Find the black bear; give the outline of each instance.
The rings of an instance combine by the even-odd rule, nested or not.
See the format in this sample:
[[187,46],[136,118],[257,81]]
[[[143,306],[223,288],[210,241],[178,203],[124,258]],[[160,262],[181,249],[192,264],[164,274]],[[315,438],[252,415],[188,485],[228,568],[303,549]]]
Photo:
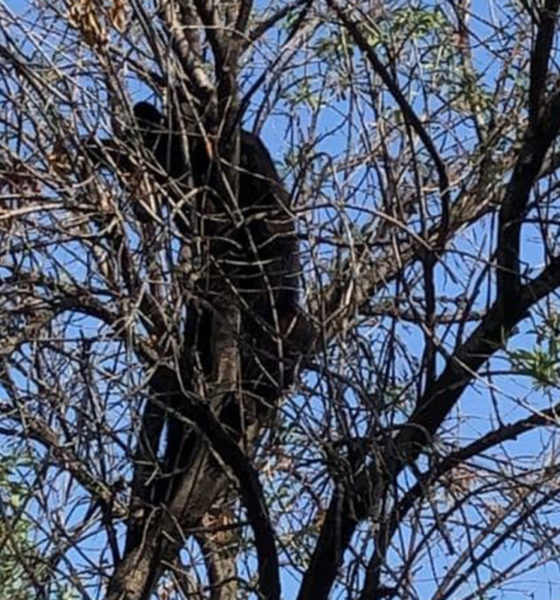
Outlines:
[[[217,265],[212,274],[225,279],[232,297],[238,300],[243,322],[240,331],[242,355],[255,354],[242,360],[242,389],[266,400],[291,383],[287,344],[283,349],[298,314],[300,269],[299,250],[294,217],[289,206],[289,196],[281,184],[268,150],[257,136],[242,130],[240,136],[238,192],[236,197],[222,197],[215,184],[219,169],[203,136],[192,118],[184,117],[180,126],[171,126],[177,119],[166,120],[154,106],[145,101],[134,106],[134,114],[144,144],[166,176],[170,177],[169,192],[181,208],[187,208],[182,199],[177,197],[177,190],[189,192],[189,184],[206,191],[193,198],[188,208],[197,203],[195,210],[205,222],[201,229],[211,240],[210,256]],[[180,212],[174,215],[177,227],[188,237],[192,219]],[[206,301],[213,304],[210,296]]]
[[[262,425],[272,414],[282,391],[291,384],[298,356],[306,343],[312,344],[311,333],[307,342],[303,340],[310,327],[299,312],[300,263],[299,248],[294,215],[290,210],[290,198],[282,184],[268,151],[258,136],[243,130],[239,133],[237,191],[228,193],[221,183],[223,165],[215,155],[210,137],[205,134],[190,110],[168,119],[152,104],[140,102],[133,108],[138,140],[152,159],[147,166],[168,199],[174,224],[185,239],[196,237],[206,243],[205,264],[199,265],[201,273],[193,299],[188,301],[185,341],[188,350],[181,378],[190,386],[197,369],[207,378],[213,377],[216,323],[224,296],[236,305],[240,319],[236,332],[239,351],[239,371],[237,387],[224,395],[218,410],[220,421],[236,436],[241,436],[244,426],[256,421]],[[176,474],[187,468],[196,439],[178,418],[167,418],[167,440],[163,465],[164,476],[151,499],[157,501],[172,494]],[[103,154],[122,171],[127,172],[138,168],[113,140],[102,141],[103,152],[98,148],[87,153],[94,163],[108,166]],[[188,417],[181,405],[181,393],[171,393],[166,400],[174,410]],[[149,434],[150,455],[156,456],[162,425],[158,425],[159,433]]]

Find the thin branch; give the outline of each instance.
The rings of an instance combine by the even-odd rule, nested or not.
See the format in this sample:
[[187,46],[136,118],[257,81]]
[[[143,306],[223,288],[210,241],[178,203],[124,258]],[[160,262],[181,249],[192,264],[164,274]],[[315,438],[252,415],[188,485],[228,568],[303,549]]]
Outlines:
[[386,557],[386,553],[390,542],[401,523],[415,503],[427,493],[431,485],[444,475],[461,464],[473,457],[480,456],[489,449],[505,442],[516,439],[525,432],[531,431],[540,426],[557,425],[560,409],[560,402],[551,408],[536,413],[488,433],[481,438],[461,449],[451,453],[418,479],[417,483],[409,490],[392,510],[390,515],[381,525],[378,537],[380,547],[376,547],[366,570],[366,577],[362,594],[363,598],[375,598],[380,582],[381,568]]
[[[387,474],[393,482],[405,466],[416,459],[427,442],[439,428],[466,388],[476,376],[478,370],[506,341],[515,325],[524,318],[531,307],[560,285],[560,256],[553,261],[532,281],[521,289],[513,309],[504,313],[501,302],[497,300],[468,340],[462,344],[448,361],[446,368],[434,384],[427,389],[409,420],[391,444],[384,462]],[[369,510],[367,500],[370,490],[379,487],[379,467],[375,465],[358,476],[353,490],[346,491],[342,498],[335,493],[332,499],[319,540],[320,544],[316,544],[310,567],[306,572],[298,600],[310,600],[331,589],[343,554],[360,520],[367,517]],[[351,498],[364,498],[364,505],[352,505]],[[325,563],[329,565],[328,573],[323,573],[322,567]],[[325,532],[342,532],[344,535],[329,535]]]
[[[296,9],[303,5],[306,5],[297,21],[301,23],[303,21],[302,16],[305,17],[314,0],[295,0],[294,2],[286,4],[281,7],[267,19],[256,25],[254,29],[249,32],[247,39],[244,43],[243,51],[245,50],[252,44],[263,36],[268,30],[272,28],[280,21],[292,13]],[[291,36],[297,28],[297,25],[292,28]]]
[[398,84],[389,73],[367,40],[359,25],[350,18],[346,10],[340,7],[335,0],[327,0],[327,4],[334,10],[343,23],[357,45],[366,56],[372,66],[396,101],[404,116],[418,135],[433,161],[437,170],[439,181],[439,187],[442,201],[441,220],[441,229],[440,244],[445,239],[449,218],[449,213],[451,205],[450,185],[446,167],[426,129],[404,96]]

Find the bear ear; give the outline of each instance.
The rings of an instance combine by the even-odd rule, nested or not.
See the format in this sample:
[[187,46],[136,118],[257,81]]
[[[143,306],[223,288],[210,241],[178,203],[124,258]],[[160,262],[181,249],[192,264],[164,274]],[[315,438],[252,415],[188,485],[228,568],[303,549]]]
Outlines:
[[134,105],[133,110],[134,115],[136,119],[140,124],[143,123],[150,124],[161,123],[163,116],[155,106],[147,102],[142,101]]

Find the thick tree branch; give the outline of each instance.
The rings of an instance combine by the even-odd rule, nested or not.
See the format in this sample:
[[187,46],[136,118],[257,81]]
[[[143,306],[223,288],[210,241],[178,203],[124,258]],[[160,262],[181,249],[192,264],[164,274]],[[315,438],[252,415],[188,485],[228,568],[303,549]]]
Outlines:
[[509,302],[513,306],[504,312],[502,300],[498,298],[473,333],[456,351],[449,359],[444,370],[431,388],[427,389],[404,429],[397,436],[394,441],[391,474],[396,475],[403,466],[416,458],[424,445],[438,429],[465,389],[471,382],[480,368],[508,339],[514,327],[527,315],[530,308],[560,285],[560,257],[556,257],[536,278],[521,288],[517,299],[510,298]]
[[227,38],[214,0],[191,0],[193,1],[199,16],[205,28],[205,33],[214,54],[215,68],[218,79],[220,79],[219,75],[223,70],[229,59]]
[[339,490],[335,492],[329,506],[321,532],[315,543],[315,550],[303,578],[297,600],[315,600],[328,598],[335,579],[345,551],[350,543],[352,536],[359,521],[354,514],[351,497],[346,491]]
[[[152,402],[178,420],[196,427],[195,434],[199,441],[193,449],[194,457],[185,471],[183,479],[169,504],[169,511],[156,518],[146,509],[131,523],[126,555],[113,582],[111,593],[108,598],[116,598],[126,590],[131,598],[147,598],[163,567],[161,561],[162,557],[172,563],[188,532],[186,528],[194,526],[209,508],[214,500],[227,486],[227,479],[224,475],[229,471],[238,482],[238,487],[247,510],[248,520],[254,532],[259,574],[259,589],[265,598],[272,600],[280,598],[279,564],[274,535],[262,489],[256,472],[245,454],[234,439],[229,435],[206,401],[200,400],[182,386],[180,378],[168,368],[160,367],[152,378],[151,385],[158,393]],[[180,395],[182,408],[189,419],[169,407],[179,405],[178,401],[172,399],[172,395]],[[218,463],[227,466],[226,472],[212,464],[211,452],[218,457]],[[201,444],[200,435],[208,442]],[[183,531],[177,531],[178,524],[183,527]],[[139,567],[137,563],[141,557],[143,564]]]
[[380,584],[381,570],[390,543],[399,526],[410,510],[421,497],[430,489],[430,485],[437,481],[442,476],[473,457],[480,456],[489,449],[505,442],[516,439],[520,435],[541,426],[557,425],[560,403],[550,408],[533,414],[528,417],[507,425],[503,425],[499,429],[492,431],[465,447],[450,454],[419,478],[418,482],[409,490],[392,510],[388,518],[381,523],[379,532],[377,536],[378,544],[374,551],[366,570],[366,577],[361,597],[365,600],[378,598],[377,592]]
[[196,11],[190,0],[183,0],[179,2],[181,12],[180,17],[175,13],[173,1],[165,0],[162,4],[162,12],[176,56],[178,57],[181,65],[187,76],[190,89],[199,101],[205,105],[211,101],[214,93],[214,87],[206,72],[204,61],[198,52],[199,46],[197,38],[200,24],[196,17]]
[[548,68],[556,26],[556,22],[560,5],[560,0],[547,0],[545,4],[539,11],[540,20],[531,58],[529,100],[529,120],[530,126],[536,125],[539,119],[539,114],[545,100]]
[[[466,388],[472,382],[480,368],[507,340],[516,324],[524,318],[531,307],[560,286],[560,257],[556,257],[533,281],[522,287],[513,308],[504,313],[502,301],[497,300],[471,335],[457,350],[449,360],[445,369],[432,386],[428,388],[406,425],[391,443],[384,461],[384,477],[388,478],[383,487],[394,481],[405,466],[413,462],[438,429]],[[338,558],[338,565],[359,521],[368,515],[368,498],[372,489],[379,489],[380,472],[378,464],[358,477],[353,490],[346,490],[342,498],[336,493],[331,501],[325,522],[309,568],[306,574],[298,600],[308,600],[319,597],[326,597],[325,592],[331,589],[336,575],[336,566],[333,562],[333,557]],[[325,563],[332,567],[324,574],[321,567]],[[364,505],[356,505],[355,498],[363,499]],[[328,535],[323,532],[342,532],[338,535]]]
[[221,462],[229,468],[237,481],[240,492],[247,510],[248,519],[254,534],[257,554],[259,574],[259,591],[268,600],[280,600],[280,585],[278,555],[276,550],[274,534],[262,488],[256,471],[252,466],[249,458],[243,451],[235,440],[227,433],[224,427],[206,402],[202,402],[184,391],[184,396],[187,400],[187,413],[205,438],[208,440],[211,450],[217,454]]
[[515,305],[512,300],[516,298],[521,284],[519,269],[520,235],[532,188],[543,167],[545,157],[560,128],[560,86],[542,110],[538,122],[530,126],[506,191],[499,213],[497,256],[498,269],[497,276],[497,295],[504,303],[504,310]]
[[[244,35],[246,31],[251,13],[253,4],[252,0],[238,0],[240,5],[235,26],[235,31],[236,35]],[[241,42],[236,40],[236,43],[238,43],[241,49]]]

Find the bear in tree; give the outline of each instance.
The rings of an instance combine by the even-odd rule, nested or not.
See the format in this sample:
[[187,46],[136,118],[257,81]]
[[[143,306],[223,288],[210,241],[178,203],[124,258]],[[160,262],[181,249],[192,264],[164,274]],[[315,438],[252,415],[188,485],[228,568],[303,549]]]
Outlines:
[[[238,389],[225,397],[219,411],[221,421],[236,435],[241,434],[244,426],[256,419],[261,422],[271,415],[282,392],[292,383],[296,362],[305,346],[314,343],[312,329],[299,311],[299,292],[301,272],[298,240],[289,195],[281,183],[270,154],[258,136],[243,130],[239,134],[236,186],[235,192],[223,185],[224,164],[215,155],[210,137],[206,135],[192,111],[184,107],[167,118],[152,103],[140,102],[133,107],[136,128],[128,140],[105,140],[88,150],[87,154],[94,164],[118,169],[123,174],[142,168],[147,169],[160,188],[176,227],[184,240],[203,239],[203,260],[199,260],[201,276],[198,280],[194,299],[187,302],[185,341],[189,356],[183,363],[186,367],[181,377],[189,383],[197,371],[207,378],[213,377],[216,321],[223,294],[239,308],[240,322],[237,329],[240,368]],[[169,421],[164,472],[186,467],[191,443],[184,425],[172,417]],[[134,140],[148,159],[134,164],[131,153],[123,150],[134,145]],[[180,394],[170,404],[181,413]],[[157,434],[150,443],[155,452]]]

